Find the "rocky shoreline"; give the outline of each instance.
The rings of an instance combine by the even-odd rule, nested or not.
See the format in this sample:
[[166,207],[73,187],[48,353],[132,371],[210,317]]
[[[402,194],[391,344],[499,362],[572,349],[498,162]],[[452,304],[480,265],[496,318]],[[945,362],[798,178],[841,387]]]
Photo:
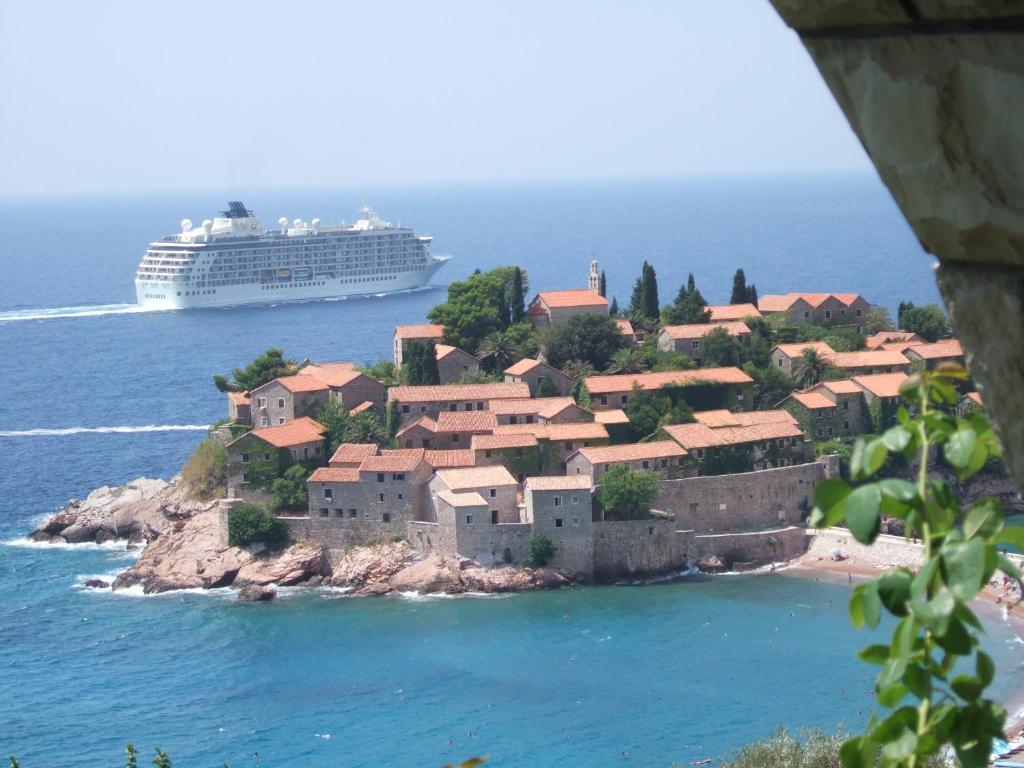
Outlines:
[[445,594],[514,592],[555,588],[572,584],[573,580],[555,571],[511,566],[485,567],[467,558],[422,557],[404,542],[387,542],[351,548],[339,562],[332,564],[320,544],[298,540],[282,551],[270,552],[259,546],[241,548],[224,545],[221,537],[218,502],[189,500],[176,477],[170,481],[140,478],[122,486],[97,488],[84,500],[74,499],[28,534],[33,541],[76,544],[126,541],[128,548],[142,548],[139,558],[110,584],[94,580],[85,586],[118,590],[139,586],[147,594],[186,589],[237,587],[239,599],[257,601],[274,598],[276,586],[329,586],[347,589],[346,595],[359,597],[398,593]]

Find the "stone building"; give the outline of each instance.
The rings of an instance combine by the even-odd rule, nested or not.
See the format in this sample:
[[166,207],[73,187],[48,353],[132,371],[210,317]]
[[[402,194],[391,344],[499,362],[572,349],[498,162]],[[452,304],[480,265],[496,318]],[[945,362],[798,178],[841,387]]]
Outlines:
[[814,350],[820,357],[826,357],[834,354],[834,350],[827,343],[819,341],[812,342],[802,342],[781,344],[774,346],[770,352],[771,364],[781,370],[788,376],[793,377],[795,372],[795,366],[798,360],[803,356],[804,350],[809,349]]
[[440,449],[466,449],[470,447],[471,438],[475,435],[492,434],[497,424],[495,414],[486,411],[449,411],[441,412],[436,421],[434,443],[432,447]]
[[272,482],[293,464],[303,464],[309,466],[323,465],[326,458],[325,427],[309,417],[299,417],[282,425],[253,429],[227,444],[227,482],[228,496],[253,501],[264,501],[269,498]]
[[947,363],[965,364],[964,350],[960,342],[955,339],[947,339],[932,343],[925,343],[908,346],[903,352],[904,356],[909,360],[913,370],[933,369],[942,364]]
[[401,368],[404,355],[408,350],[409,344],[414,342],[427,343],[432,342],[436,344],[442,341],[444,333],[444,326],[435,324],[417,324],[415,325],[396,325],[393,337],[393,358],[396,368]]
[[607,315],[609,310],[608,301],[593,290],[587,289],[551,291],[540,292],[531,301],[527,309],[527,316],[536,327],[545,327],[562,323],[574,316],[584,314],[596,314]]
[[489,410],[495,414],[499,425],[518,424],[579,423],[595,421],[594,414],[582,408],[570,397],[532,398],[518,398],[492,401]]
[[896,415],[899,406],[900,396],[899,390],[904,381],[908,378],[907,373],[898,373],[869,375],[853,377],[852,382],[862,390],[866,409],[870,418],[871,426],[870,433],[880,433],[895,423]]
[[524,358],[504,370],[504,381],[510,383],[526,383],[529,387],[532,396],[537,396],[539,387],[544,379],[549,379],[559,395],[564,396],[569,395],[576,384],[576,380],[544,362],[529,358]]
[[851,326],[861,331],[870,306],[866,300],[857,294],[805,293],[791,293],[784,295],[765,295],[760,297],[757,307],[762,315],[784,314],[787,324],[794,325],[806,323],[825,326]]
[[582,475],[549,477],[541,476],[528,478],[524,487],[525,521],[531,523],[531,533],[547,537],[555,546],[555,554],[547,566],[589,576],[593,574],[594,548],[592,497],[592,487],[589,477]]
[[435,350],[440,384],[459,383],[465,374],[472,372],[480,372],[480,362],[479,358],[457,347],[441,344],[435,344]]
[[927,343],[925,339],[912,332],[902,331],[881,331],[866,338],[865,345],[867,349],[889,348],[885,345],[894,344],[901,344],[901,350],[910,345]]
[[435,418],[443,411],[458,411],[487,410],[491,401],[514,398],[529,398],[529,389],[526,384],[490,383],[486,384],[463,384],[400,386],[391,387],[387,394],[388,402],[396,402],[404,425],[425,414]]
[[275,426],[303,416],[315,417],[331,398],[348,411],[369,402],[375,408],[383,407],[385,388],[381,383],[356,370],[349,363],[332,363],[321,365],[309,365],[300,370],[296,375],[278,378],[250,391],[252,415],[254,426]]
[[733,413],[723,410],[694,413],[695,423],[664,426],[664,431],[687,451],[696,464],[698,475],[715,474],[727,474],[799,464],[812,460],[810,446],[798,421],[786,410],[777,410]]
[[673,325],[664,326],[660,329],[657,338],[658,349],[665,352],[682,352],[699,364],[703,362],[704,354],[703,345],[705,336],[719,329],[723,329],[731,336],[736,337],[742,344],[749,339],[751,332],[747,325],[740,321],[724,321],[716,323]]
[[709,322],[714,323],[741,321],[747,318],[752,318],[759,319],[763,316],[756,306],[751,303],[743,303],[739,304],[715,305],[707,305],[707,309],[711,314]]
[[500,523],[521,523],[518,501],[518,488],[516,479],[502,466],[488,466],[457,469],[442,469],[437,471],[429,482],[429,495],[433,501],[440,494],[474,494],[480,496],[488,512],[482,516],[467,513],[458,522],[459,527],[496,525]]
[[900,351],[889,349],[878,349],[873,350],[850,352],[834,352],[826,356],[828,363],[849,376],[881,374],[903,372],[909,370],[910,362]]
[[228,420],[233,423],[251,425],[251,399],[248,392],[227,392],[228,412]]
[[587,377],[583,382],[590,395],[590,405],[593,411],[620,409],[626,405],[635,386],[646,391],[656,391],[665,388],[678,388],[683,390],[683,397],[695,407],[703,409],[718,408],[741,409],[751,407],[753,379],[737,367],[722,367],[679,371],[630,374],[602,375]]
[[540,449],[539,442],[534,434],[522,434],[486,435],[473,435],[471,442],[472,464],[476,466],[504,466],[521,484],[527,477],[539,474],[541,468]]
[[409,449],[414,448],[435,448],[437,429],[437,421],[428,416],[422,416],[408,423],[397,431],[395,438],[398,446]]
[[688,455],[686,450],[673,440],[663,440],[644,443],[611,445],[607,446],[581,448],[568,457],[566,475],[585,475],[593,485],[599,485],[605,472],[614,464],[626,464],[630,469],[655,472],[664,480],[686,476],[688,469]]
[[840,380],[820,383],[806,390],[794,392],[778,405],[797,419],[808,436],[815,440],[825,440],[835,437],[850,437],[871,431],[871,423],[862,389],[852,380]]
[[609,438],[607,428],[602,424],[594,422],[578,423],[498,425],[494,431],[494,435],[530,434],[536,438],[540,446],[541,472],[548,474],[565,473],[566,459],[579,448],[608,444]]

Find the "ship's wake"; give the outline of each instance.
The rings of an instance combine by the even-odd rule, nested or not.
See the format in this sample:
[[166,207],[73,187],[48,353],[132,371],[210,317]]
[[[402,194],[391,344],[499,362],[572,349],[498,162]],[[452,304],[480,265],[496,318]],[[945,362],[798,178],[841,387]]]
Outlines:
[[157,432],[196,431],[204,431],[209,429],[209,425],[198,425],[185,424],[181,425],[155,425],[133,426],[87,427],[52,428],[44,428],[24,430],[0,430],[0,438],[31,437],[47,437],[64,436],[80,434],[127,434]]
[[110,315],[120,315],[167,311],[165,308],[150,307],[134,304],[114,304],[72,307],[22,309],[0,312],[0,323],[5,323],[17,321],[54,319],[61,318],[92,317]]

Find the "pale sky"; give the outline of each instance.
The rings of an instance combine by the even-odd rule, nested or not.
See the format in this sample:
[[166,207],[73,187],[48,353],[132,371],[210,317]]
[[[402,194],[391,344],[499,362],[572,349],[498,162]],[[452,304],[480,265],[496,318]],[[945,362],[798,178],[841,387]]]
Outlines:
[[94,2],[34,0],[0,3],[0,195],[410,183],[867,170],[868,160],[797,39],[764,0],[384,0],[279,3],[264,0],[187,2]]

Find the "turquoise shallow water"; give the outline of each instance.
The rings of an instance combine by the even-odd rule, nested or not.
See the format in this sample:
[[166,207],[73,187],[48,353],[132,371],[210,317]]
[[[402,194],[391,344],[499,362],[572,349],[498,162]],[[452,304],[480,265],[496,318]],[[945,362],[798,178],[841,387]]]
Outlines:
[[[221,595],[120,596],[77,588],[87,575],[109,575],[128,564],[121,552],[0,546],[0,755],[19,754],[25,768],[117,766],[124,741],[170,749],[179,768],[237,766],[435,766],[474,754],[487,754],[497,766],[663,766],[716,755],[773,730],[776,724],[856,725],[866,717],[872,673],[852,656],[868,639],[853,632],[845,616],[846,587],[778,577],[737,577],[635,588],[593,588],[499,598],[350,600],[331,593],[293,594],[271,605],[240,605]],[[142,475],[171,477],[201,437],[203,431],[78,432],[79,428],[205,425],[224,414],[223,399],[209,379],[276,343],[298,358],[372,360],[388,355],[395,322],[417,322],[442,295],[443,284],[480,268],[516,262],[527,268],[533,288],[579,286],[594,255],[608,272],[609,291],[623,304],[644,259],[655,263],[666,303],[692,270],[709,301],[725,302],[737,266],[765,293],[795,290],[859,291],[884,306],[937,300],[929,263],[884,189],[869,177],[599,183],[506,187],[259,192],[244,198],[267,222],[282,214],[343,218],[367,195],[383,215],[435,236],[436,250],[456,255],[433,289],[400,297],[177,313],[124,313],[136,264],[148,240],[174,230],[183,215],[201,221],[226,201],[210,194],[140,199],[0,201],[0,391],[0,540],[16,539],[69,498]],[[1000,662],[1001,691],[1021,683],[1022,647],[1000,626],[990,642]]]

